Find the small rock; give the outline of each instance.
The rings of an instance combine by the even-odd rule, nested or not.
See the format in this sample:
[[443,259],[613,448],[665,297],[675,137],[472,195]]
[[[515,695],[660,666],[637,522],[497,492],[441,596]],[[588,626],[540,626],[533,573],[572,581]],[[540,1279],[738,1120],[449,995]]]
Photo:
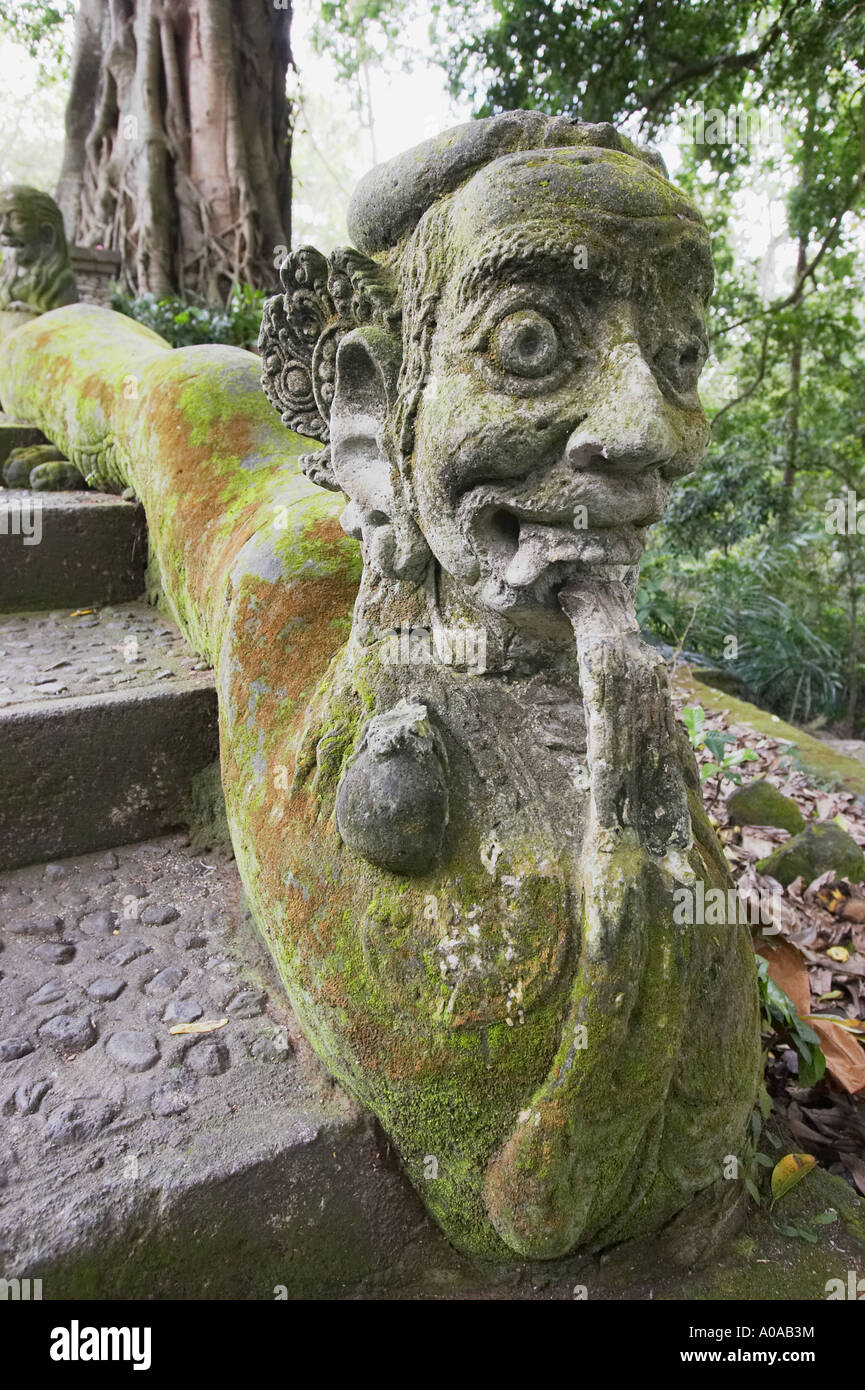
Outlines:
[[6,891],[0,900],[4,909],[11,912],[15,911],[19,911],[29,906],[32,902],[32,897],[16,888]]
[[183,931],[178,931],[174,937],[174,941],[177,946],[182,949],[199,949],[207,945],[207,937],[199,933]]
[[230,1064],[229,1052],[225,1044],[215,1039],[204,1039],[188,1048],[183,1058],[184,1064],[189,1070],[198,1075],[216,1076],[226,1071]]
[[102,909],[88,914],[82,918],[79,924],[82,928],[90,933],[98,935],[110,935],[114,932],[118,916],[113,911]]
[[40,1026],[40,1036],[50,1042],[61,1053],[77,1053],[91,1048],[97,1039],[97,1031],[91,1019],[85,1015],[58,1014]]
[[158,1062],[160,1055],[158,1044],[151,1034],[132,1031],[121,1031],[112,1035],[106,1045],[106,1050],[115,1061],[126,1069],[135,1072],[142,1072],[147,1070]]
[[15,1109],[21,1114],[32,1114],[37,1112],[42,1100],[51,1088],[52,1083],[46,1079],[23,1084],[15,1090],[13,1098]]
[[189,1107],[189,1098],[181,1091],[167,1087],[154,1092],[151,1098],[151,1109],[154,1116],[159,1117],[166,1117],[184,1113]]
[[126,986],[126,982],[122,979],[117,977],[100,977],[92,982],[87,988],[86,992],[93,999],[102,1002],[111,1001],[117,998]]
[[227,1011],[230,1015],[242,1019],[250,1019],[259,1015],[263,1012],[267,997],[264,991],[252,989],[242,991],[235,996],[227,1006]]
[[74,959],[76,952],[76,944],[69,942],[60,942],[58,943],[45,943],[36,948],[35,955],[47,963],[61,965],[70,963]]
[[162,1021],[169,1025],[181,1024],[194,1022],[202,1017],[204,1011],[200,1003],[192,998],[185,998],[172,1001],[166,1006],[162,1016]]
[[106,963],[120,967],[125,966],[151,951],[152,947],[141,941],[133,941],[121,946],[103,958]]
[[36,992],[28,997],[28,1002],[32,1004],[43,1005],[55,1003],[64,998],[66,991],[66,984],[61,979],[46,981]]
[[47,863],[44,869],[44,875],[47,880],[53,882],[64,878],[67,874],[67,870],[66,866],[60,863]]
[[34,1051],[33,1046],[29,1039],[22,1036],[14,1036],[0,1040],[0,1063],[17,1060]]
[[99,856],[94,862],[97,868],[111,870],[116,870],[119,866],[119,861],[118,857],[114,851],[109,851]]
[[51,933],[61,929],[63,925],[63,918],[55,916],[17,918],[7,924],[7,929],[11,934],[36,936]]
[[179,985],[185,976],[186,972],[181,966],[171,966],[158,972],[145,986],[145,993],[152,996],[163,997],[173,992]]
[[86,905],[90,900],[90,895],[87,891],[70,889],[63,892],[58,895],[58,900],[65,906],[74,908]]
[[801,875],[807,884],[831,869],[838,878],[846,878],[852,883],[865,882],[865,856],[851,836],[833,821],[822,821],[808,825],[805,829],[765,858],[757,862],[757,870],[774,878],[786,887]]
[[107,1102],[75,1100],[57,1106],[46,1120],[44,1134],[49,1141],[59,1145],[76,1142],[91,1138],[102,1131],[114,1118],[117,1113],[117,1107]]
[[781,830],[789,830],[791,835],[798,835],[805,827],[804,816],[789,796],[785,796],[764,777],[756,777],[751,781],[731,792],[726,801],[727,814],[735,826],[775,826]]
[[270,1036],[259,1036],[251,1045],[249,1049],[251,1057],[257,1062],[264,1063],[271,1063],[287,1059],[294,1050],[292,1042],[284,1033]]
[[141,915],[142,922],[148,925],[160,926],[169,924],[177,920],[180,915],[176,907],[172,905],[162,905],[154,904],[145,908]]

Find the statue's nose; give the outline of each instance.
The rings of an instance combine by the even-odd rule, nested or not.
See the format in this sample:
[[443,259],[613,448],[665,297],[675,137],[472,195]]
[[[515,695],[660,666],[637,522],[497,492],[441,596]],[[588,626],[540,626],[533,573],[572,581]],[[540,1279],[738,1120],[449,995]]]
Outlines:
[[679,441],[669,421],[665,401],[652,372],[637,342],[619,343],[609,351],[599,371],[598,394],[588,414],[567,441],[565,456],[570,466],[579,471],[611,470],[626,473],[640,473],[661,465],[675,455]]

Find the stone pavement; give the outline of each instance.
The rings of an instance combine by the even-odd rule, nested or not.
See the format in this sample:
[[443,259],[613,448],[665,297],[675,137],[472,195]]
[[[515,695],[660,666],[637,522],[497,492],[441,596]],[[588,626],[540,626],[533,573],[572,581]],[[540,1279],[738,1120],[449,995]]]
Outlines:
[[[232,861],[194,851],[182,834],[101,853],[0,875],[0,1275],[43,1279],[43,1297],[270,1297],[280,1284],[294,1296],[345,1290],[380,1278],[412,1248],[445,1246],[391,1160],[379,1131],[325,1075],[297,1029],[265,948],[246,913]],[[180,1023],[224,1022],[205,1033],[171,1033]],[[443,1268],[455,1261],[444,1247]]]

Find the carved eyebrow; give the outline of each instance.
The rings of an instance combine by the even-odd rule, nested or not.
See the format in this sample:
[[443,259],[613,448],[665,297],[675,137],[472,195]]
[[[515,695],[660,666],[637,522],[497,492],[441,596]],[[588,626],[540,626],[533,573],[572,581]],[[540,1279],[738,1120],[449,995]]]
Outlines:
[[482,297],[490,287],[490,282],[501,277],[506,272],[531,273],[557,271],[572,264],[577,247],[552,241],[541,243],[532,241],[522,233],[513,233],[487,244],[477,259],[462,272],[457,284],[457,312],[461,313],[475,301]]
[[[551,238],[545,242],[534,241],[522,230],[488,242],[474,261],[464,269],[457,283],[457,315],[464,315],[501,287],[501,280],[507,275],[517,282],[529,276],[557,273],[573,267],[574,280],[569,288],[579,292],[581,278],[586,286],[603,285],[608,291],[626,297],[657,297],[674,262],[680,279],[682,246],[651,248],[639,255],[624,257],[619,247],[598,237],[597,232],[588,232],[584,241],[564,244]],[[692,288],[704,302],[711,292],[712,270],[698,260]],[[574,263],[582,249],[587,253],[585,268]]]

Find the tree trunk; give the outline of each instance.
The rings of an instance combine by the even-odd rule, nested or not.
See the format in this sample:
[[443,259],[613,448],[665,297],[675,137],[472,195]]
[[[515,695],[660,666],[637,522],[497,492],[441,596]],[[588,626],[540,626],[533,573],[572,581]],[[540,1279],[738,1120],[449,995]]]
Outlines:
[[290,245],[291,181],[291,111],[285,76],[292,61],[290,43],[291,0],[277,7],[275,0],[81,0],[77,21],[64,159],[57,195],[71,240],[80,244],[101,245],[121,252],[123,285],[136,294],[191,293],[212,301],[224,301],[235,282],[268,288],[277,285],[278,248]]

